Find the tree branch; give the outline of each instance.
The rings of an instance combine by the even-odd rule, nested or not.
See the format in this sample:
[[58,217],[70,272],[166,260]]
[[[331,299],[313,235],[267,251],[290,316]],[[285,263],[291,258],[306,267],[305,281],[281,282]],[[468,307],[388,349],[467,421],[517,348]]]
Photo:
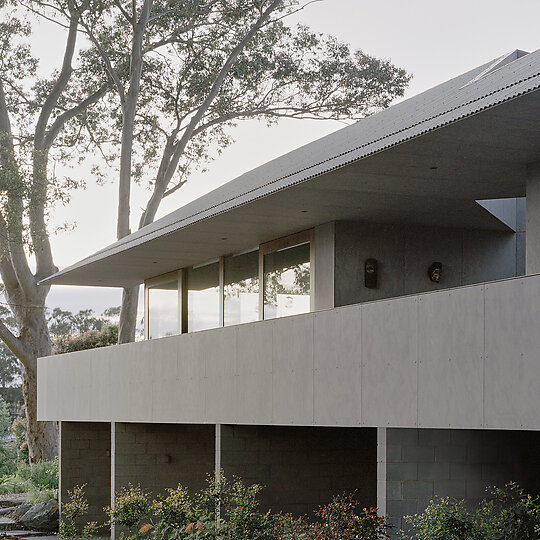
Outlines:
[[197,126],[218,94],[231,68],[248,43],[252,40],[255,35],[270,17],[273,12],[281,5],[283,0],[274,0],[270,5],[260,16],[256,22],[239,42],[231,51],[227,59],[220,70],[207,96],[197,111],[192,117],[180,140],[175,144],[174,151],[167,167],[163,175],[159,178],[157,178],[152,195],[149,200],[144,213],[144,225],[152,222],[154,218],[165,191],[177,168],[180,159],[189,141],[192,137]]
[[23,364],[23,365],[28,366],[29,362],[32,357],[31,353],[22,341],[12,333],[2,320],[0,320],[0,338],[6,345],[10,350]]
[[87,108],[96,103],[104,96],[107,91],[107,86],[103,85],[100,89],[86,98],[76,106],[66,111],[57,117],[50,128],[45,135],[44,146],[45,148],[50,149],[57,136],[65,124],[70,120],[86,110]]
[[57,80],[47,98],[43,106],[36,125],[34,147],[38,150],[42,149],[48,122],[52,112],[68,83],[72,72],[72,62],[76,43],[79,17],[75,14],[71,16],[69,30],[65,48],[63,62],[61,70]]

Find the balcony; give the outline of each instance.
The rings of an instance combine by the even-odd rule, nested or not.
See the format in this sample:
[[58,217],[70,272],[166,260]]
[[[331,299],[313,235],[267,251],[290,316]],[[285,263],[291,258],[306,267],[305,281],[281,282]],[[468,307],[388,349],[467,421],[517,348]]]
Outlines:
[[355,305],[272,320],[38,359],[38,407],[41,420],[138,422],[217,423],[271,425],[378,426],[438,428],[540,429],[538,382],[540,378],[540,301],[540,275],[523,277]]

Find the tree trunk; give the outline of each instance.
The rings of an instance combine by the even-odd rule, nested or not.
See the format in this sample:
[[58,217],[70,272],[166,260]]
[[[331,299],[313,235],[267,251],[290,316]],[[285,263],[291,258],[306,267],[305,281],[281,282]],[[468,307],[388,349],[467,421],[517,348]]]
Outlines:
[[[42,422],[37,420],[37,358],[52,355],[52,349],[45,311],[45,303],[46,293],[43,289],[26,303],[30,306],[26,309],[18,307],[14,308],[21,330],[20,338],[29,354],[21,360],[22,389],[26,409],[27,429],[27,438],[30,461],[35,462],[42,460],[49,460],[58,455],[58,427],[56,422]],[[41,305],[41,309],[35,308]]]
[[138,299],[139,293],[139,285],[131,288],[125,288],[123,291],[120,318],[118,343],[127,343],[135,341],[135,336],[137,320]]
[[37,359],[33,359],[31,366],[22,366],[23,395],[26,408],[27,430],[27,440],[28,444],[30,461],[33,463],[43,460],[51,460],[58,455],[58,430],[56,422],[43,422],[37,420]]

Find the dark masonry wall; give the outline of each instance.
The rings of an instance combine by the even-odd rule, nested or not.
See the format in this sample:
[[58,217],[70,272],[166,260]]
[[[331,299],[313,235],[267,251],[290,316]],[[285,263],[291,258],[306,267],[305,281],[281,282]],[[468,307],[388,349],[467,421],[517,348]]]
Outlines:
[[81,486],[85,484],[84,492],[89,504],[89,512],[78,525],[82,525],[88,521],[103,523],[108,520],[102,508],[110,505],[111,499],[110,485],[111,475],[111,427],[110,423],[61,422],[60,435],[60,497],[61,505],[69,500],[68,490],[72,491],[75,486]]
[[213,473],[215,464],[215,427],[211,425],[118,423],[116,423],[115,488],[117,493],[128,484],[139,485],[154,496],[164,492],[165,488],[174,488],[181,484],[189,488],[191,492],[201,489],[205,484],[206,475]]
[[[341,221],[335,223],[335,282],[334,289],[335,307],[339,306],[453,287],[518,276],[525,273],[524,233],[452,229],[406,225],[376,224],[353,221]],[[369,257],[378,260],[378,284],[376,288],[365,288],[364,283],[364,263]],[[432,262],[442,262],[442,277],[439,283],[429,281],[427,271]]]
[[437,429],[386,429],[386,485],[387,511],[393,525],[398,529],[405,526],[401,516],[422,512],[434,496],[444,497],[448,496],[463,499],[472,506],[484,498],[489,498],[486,488],[494,486],[502,487],[512,480],[530,493],[540,492],[540,432]]
[[221,430],[221,467],[226,476],[239,476],[248,484],[258,483],[264,487],[261,496],[262,507],[277,512],[281,511],[295,515],[310,514],[322,504],[329,503],[335,494],[354,491],[363,506],[376,507],[376,428],[281,427],[269,426],[240,426],[222,425]]

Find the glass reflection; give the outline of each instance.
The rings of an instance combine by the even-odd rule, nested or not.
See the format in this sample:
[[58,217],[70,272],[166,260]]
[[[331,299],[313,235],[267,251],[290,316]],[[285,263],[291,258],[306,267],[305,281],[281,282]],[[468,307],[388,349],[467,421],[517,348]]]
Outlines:
[[264,256],[264,319],[268,319],[310,312],[310,291],[311,287],[310,274],[310,243],[300,245],[270,253]]
[[224,260],[224,326],[242,323],[257,321],[259,317],[259,290],[258,267],[258,249],[250,252],[228,257]]
[[169,281],[148,287],[148,336],[150,339],[179,334],[179,309],[178,286],[178,279]]
[[188,307],[188,332],[191,332],[219,327],[219,263],[215,262],[206,265],[190,268],[187,271]]

